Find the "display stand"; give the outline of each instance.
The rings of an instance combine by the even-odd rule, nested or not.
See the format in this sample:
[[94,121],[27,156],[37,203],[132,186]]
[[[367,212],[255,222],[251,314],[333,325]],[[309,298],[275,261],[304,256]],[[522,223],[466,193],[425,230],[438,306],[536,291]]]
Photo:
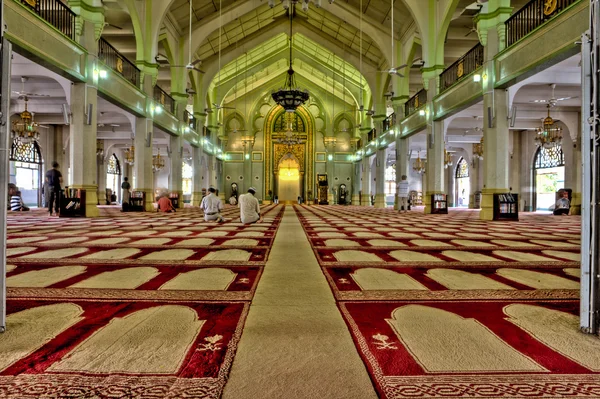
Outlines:
[[518,221],[518,194],[508,193],[498,193],[493,195],[493,220],[513,220]]
[[317,182],[318,186],[317,188],[318,204],[321,205],[327,205],[329,204],[328,199],[328,181],[327,174],[318,174],[317,177]]
[[432,194],[431,199],[431,213],[434,214],[448,214],[447,195],[445,194]]
[[65,187],[64,193],[59,200],[60,208],[60,217],[85,217],[85,213],[86,191],[83,189],[70,189],[69,187]]
[[170,193],[169,195],[169,199],[170,199],[172,204],[175,209],[179,208],[179,194],[177,193]]
[[422,192],[414,190],[413,190],[409,192],[410,205],[413,206],[421,206],[422,204]]
[[139,212],[144,212],[145,210],[145,197],[146,193],[142,191],[132,191],[130,197],[129,201],[130,205],[128,211]]

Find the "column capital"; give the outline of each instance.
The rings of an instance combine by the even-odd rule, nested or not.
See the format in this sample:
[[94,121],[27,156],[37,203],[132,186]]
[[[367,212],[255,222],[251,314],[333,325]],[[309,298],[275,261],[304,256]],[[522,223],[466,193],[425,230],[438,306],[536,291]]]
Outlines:
[[152,80],[152,88],[156,85],[158,78],[159,64],[155,63],[151,63],[144,60],[136,60],[135,64],[141,72],[140,81],[144,82],[146,76],[150,76]]
[[504,48],[505,25],[504,24],[507,19],[511,16],[513,8],[508,5],[510,4],[503,4],[507,1],[501,1],[500,4],[493,4],[491,8],[489,3],[484,6],[483,12],[480,13],[473,19],[477,26],[477,33],[480,41],[483,46],[487,46],[488,42],[488,34],[489,30],[495,28],[498,33],[500,41],[499,43],[500,47],[499,52]]
[[98,7],[90,4],[90,0],[69,0],[68,4],[70,8],[77,16],[75,22],[76,36],[83,36],[84,21],[89,21],[93,23],[94,27],[94,37],[97,42],[100,38],[105,25],[104,11],[104,7]]
[[423,83],[425,90],[429,91],[429,85],[431,79],[435,79],[438,84],[439,76],[445,69],[444,65],[433,65],[435,66],[427,67],[422,69],[422,75]]

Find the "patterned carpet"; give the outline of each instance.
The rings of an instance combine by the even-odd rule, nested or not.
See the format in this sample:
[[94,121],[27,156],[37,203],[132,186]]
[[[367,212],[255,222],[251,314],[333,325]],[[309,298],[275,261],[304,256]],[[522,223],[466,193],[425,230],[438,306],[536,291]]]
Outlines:
[[389,210],[355,207],[317,207],[295,206],[297,213],[378,392],[384,398],[600,398],[600,340],[580,333],[578,328],[579,300],[580,218],[522,214],[519,222],[489,222],[478,220],[478,211],[456,210],[447,215],[402,214]]
[[259,280],[281,218],[283,207],[263,207],[264,224],[247,225],[239,224],[239,209],[232,207],[225,208],[226,223],[205,223],[197,208],[186,208],[173,214],[153,213],[121,213],[116,207],[101,208],[102,217],[94,219],[49,218],[40,211],[18,214],[9,212],[7,250],[8,274],[7,332],[0,338],[0,397],[21,398],[59,397],[88,398],[218,398],[227,379],[251,300]]

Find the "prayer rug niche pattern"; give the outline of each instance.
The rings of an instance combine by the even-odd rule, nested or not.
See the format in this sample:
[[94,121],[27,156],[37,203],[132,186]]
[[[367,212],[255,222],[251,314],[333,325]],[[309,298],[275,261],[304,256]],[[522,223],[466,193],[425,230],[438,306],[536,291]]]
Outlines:
[[8,216],[7,330],[0,338],[0,397],[19,398],[57,397],[140,398],[219,398],[225,384],[255,289],[258,283],[282,215],[283,207],[271,206],[263,209],[265,223],[244,226],[233,218],[240,213],[233,206],[225,211],[231,220],[220,224],[203,222],[202,214],[193,208],[172,214],[144,213],[123,213],[102,208],[103,214],[111,216],[92,219],[55,219],[33,213]]
[[451,211],[449,215],[399,214],[391,210],[342,207],[295,206],[297,213],[379,395],[384,398],[600,398],[600,339],[579,333],[580,219],[523,214],[518,222],[488,222],[479,220],[477,211]]

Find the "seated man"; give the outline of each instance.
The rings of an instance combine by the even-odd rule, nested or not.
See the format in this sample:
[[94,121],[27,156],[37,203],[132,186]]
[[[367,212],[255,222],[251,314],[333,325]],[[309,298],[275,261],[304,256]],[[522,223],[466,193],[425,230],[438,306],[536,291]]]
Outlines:
[[560,197],[557,201],[555,205],[555,208],[553,212],[554,215],[568,216],[570,209],[570,202],[568,198],[568,192],[566,191],[561,191],[563,192],[559,192]]
[[157,211],[164,212],[175,212],[175,208],[174,208],[170,199],[168,198],[166,194],[162,194],[164,195],[161,195],[157,203],[158,205]]
[[217,190],[213,187],[208,188],[209,194],[202,199],[200,207],[204,212],[204,221],[216,221],[220,223],[226,220],[220,215],[220,211],[223,209],[223,205],[221,199],[215,195],[216,191]]
[[254,196],[256,190],[254,187],[250,187],[247,193],[239,196],[240,219],[242,223],[246,224],[250,224],[263,221],[260,215],[260,209],[258,201]]

